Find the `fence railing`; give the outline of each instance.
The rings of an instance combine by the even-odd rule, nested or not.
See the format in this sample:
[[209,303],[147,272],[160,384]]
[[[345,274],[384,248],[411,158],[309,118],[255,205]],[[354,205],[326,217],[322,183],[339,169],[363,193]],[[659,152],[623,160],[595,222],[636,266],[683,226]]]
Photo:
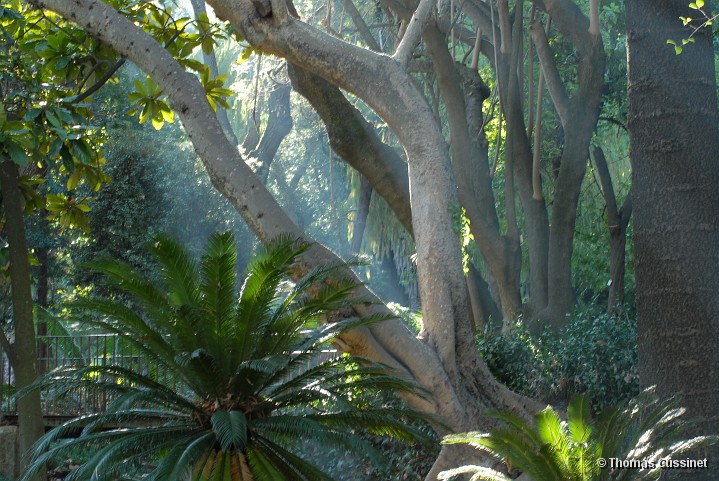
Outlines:
[[[44,374],[60,367],[102,365],[116,365],[147,376],[175,390],[183,389],[171,372],[150,362],[146,355],[135,346],[129,343],[121,341],[119,336],[112,334],[93,334],[73,336],[38,336],[37,341],[37,374]],[[112,399],[107,392],[95,387],[87,387],[62,397],[52,396],[47,388],[41,394],[43,415],[47,417],[72,417],[105,411]],[[6,353],[0,343],[0,414],[9,415],[16,414],[14,373]],[[321,352],[319,357],[309,360],[305,369],[313,367],[326,360],[336,357],[339,353],[329,349]]]
[[[93,334],[78,336],[38,336],[37,341],[37,354],[36,368],[39,375],[44,374],[61,367],[104,365],[117,365],[150,376],[155,380],[176,388],[176,383],[166,369],[159,369],[151,364],[145,355],[134,346],[128,343],[122,343],[117,335],[109,334]],[[49,394],[47,389],[41,393],[43,416],[76,416],[104,411],[110,400],[107,393],[98,388],[88,387],[59,398]],[[16,410],[14,373],[6,353],[0,348],[0,409],[4,415],[15,414]]]

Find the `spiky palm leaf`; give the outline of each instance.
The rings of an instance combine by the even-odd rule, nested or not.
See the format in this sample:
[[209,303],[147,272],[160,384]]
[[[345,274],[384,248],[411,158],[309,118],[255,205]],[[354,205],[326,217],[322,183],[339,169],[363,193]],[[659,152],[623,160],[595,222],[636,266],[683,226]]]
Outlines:
[[[163,285],[158,287],[126,265],[115,261],[98,261],[92,267],[105,275],[109,283],[132,297],[133,308],[109,298],[90,298],[75,302],[73,308],[102,316],[91,324],[116,334],[137,348],[159,369],[165,370],[184,387],[177,390],[123,367],[99,365],[59,369],[37,383],[34,388],[49,387],[62,394],[93,385],[116,396],[109,411],[73,420],[47,434],[39,442],[25,480],[48,461],[78,447],[92,450],[91,458],[69,476],[69,480],[107,480],[126,471],[129,466],[155,463],[146,480],[234,481],[327,480],[331,478],[292,451],[303,438],[311,438],[376,458],[378,454],[355,431],[394,436],[410,441],[427,440],[422,431],[406,423],[423,417],[405,408],[382,409],[360,404],[353,394],[357,389],[392,390],[419,393],[415,385],[389,374],[384,366],[343,356],[323,361],[308,369],[306,363],[320,354],[327,340],[340,333],[381,319],[350,319],[308,331],[327,312],[344,307],[355,284],[337,275],[341,266],[325,266],[314,270],[295,283],[288,281],[287,272],[309,246],[286,238],[276,241],[252,260],[239,290],[235,273],[236,255],[233,237],[225,233],[211,236],[199,265],[178,243],[163,237],[152,246],[162,270]],[[80,430],[81,435],[67,440],[66,436]]]
[[[529,422],[511,413],[490,413],[489,416],[499,419],[506,425],[488,433],[473,432],[446,436],[443,444],[469,444],[494,456],[516,469],[527,474],[535,481],[621,481],[657,479],[661,470],[659,459],[678,456],[696,448],[719,442],[718,436],[689,436],[688,431],[694,423],[683,418],[684,410],[678,407],[675,400],[661,402],[648,389],[624,408],[610,407],[599,414],[596,423],[592,422],[587,396],[575,396],[568,407],[566,421],[550,406],[534,416],[533,422]],[[472,481],[510,481],[505,475],[489,468],[476,466],[463,466],[440,474],[439,479],[448,479],[460,474],[471,474]],[[638,466],[645,461],[646,469],[600,469],[600,458],[636,461]]]

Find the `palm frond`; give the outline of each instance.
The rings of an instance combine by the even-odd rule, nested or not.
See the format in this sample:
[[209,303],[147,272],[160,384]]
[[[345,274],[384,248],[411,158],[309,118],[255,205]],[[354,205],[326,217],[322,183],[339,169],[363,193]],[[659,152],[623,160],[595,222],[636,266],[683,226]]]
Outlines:
[[240,451],[244,451],[248,441],[248,422],[244,413],[237,410],[227,411],[221,410],[214,413],[211,418],[212,429],[223,451],[234,449]]
[[212,433],[205,433],[203,434],[194,434],[183,439],[177,441],[174,445],[162,458],[155,469],[147,476],[146,481],[183,480],[189,479],[194,466],[209,450],[214,444],[215,440]]
[[163,279],[168,292],[168,298],[173,306],[194,306],[199,303],[200,293],[199,284],[197,276],[198,269],[196,264],[184,247],[168,236],[159,236],[152,245],[152,251],[163,266]]
[[[407,408],[372,405],[356,394],[368,390],[399,391],[421,396],[426,393],[411,382],[393,375],[387,366],[349,357],[317,360],[328,341],[338,334],[387,319],[381,315],[353,318],[318,328],[317,322],[330,311],[345,309],[357,283],[342,273],[343,265],[327,265],[314,270],[295,283],[286,277],[310,245],[286,236],[274,241],[251,261],[241,289],[237,289],[236,251],[231,234],[212,235],[198,264],[179,244],[163,236],[151,246],[161,266],[164,285],[158,287],[125,264],[100,260],[92,266],[131,298],[129,306],[115,299],[103,297],[81,299],[72,307],[96,317],[87,323],[118,335],[126,346],[131,346],[151,363],[148,376],[120,366],[78,366],[55,371],[35,384],[33,389],[51,386],[58,397],[88,388],[97,389],[111,396],[108,411],[70,421],[44,436],[35,447],[32,469],[75,448],[92,452],[86,464],[71,475],[74,480],[108,479],[121,471],[142,467],[141,478],[152,481],[188,479],[195,481],[323,481],[331,478],[292,451],[300,438],[309,437],[358,452],[377,461],[377,452],[359,432],[394,437],[407,442],[430,442],[426,432],[415,426],[429,418]],[[160,381],[151,379],[151,372],[160,369],[169,374]],[[63,442],[63,437],[80,433],[78,437]]]
[[569,442],[577,444],[583,444],[587,442],[592,432],[591,425],[591,416],[588,396],[586,394],[575,396],[571,399],[567,412],[567,423],[569,430]]
[[[170,302],[165,293],[131,266],[121,261],[106,258],[102,258],[82,265],[85,267],[103,276],[104,283],[119,289],[132,297],[133,301],[143,309],[152,318],[162,319],[172,312]],[[70,302],[71,306],[75,303]]]
[[562,471],[569,472],[569,456],[570,458],[567,424],[562,420],[557,412],[549,406],[535,415],[535,421],[538,434],[540,438],[549,448],[547,452],[554,457],[555,461]]
[[[534,427],[512,414],[494,413],[490,416],[503,420],[510,428],[498,428],[489,433],[472,432],[448,436],[443,440],[444,444],[462,443],[471,445],[503,459],[522,472],[526,473],[535,481],[637,481],[657,478],[662,468],[659,461],[664,458],[680,455],[698,447],[708,446],[719,442],[719,436],[705,436],[687,437],[687,431],[696,423],[683,419],[684,409],[679,408],[675,399],[660,401],[650,389],[628,403],[627,407],[609,407],[599,414],[596,423],[592,423],[586,396],[573,397],[568,409],[567,422],[563,422],[556,411],[549,407],[535,415]],[[599,457],[639,461],[636,466],[623,469],[599,469]],[[439,479],[449,479],[452,475],[478,473],[476,466],[467,466],[443,473]],[[492,479],[494,471],[483,468],[482,473],[477,479]]]
[[[257,481],[264,481],[265,479],[275,481],[332,481],[332,478],[315,466],[269,439],[258,435],[257,440],[258,449],[252,451],[248,451],[248,456],[254,468],[254,461],[262,461],[263,469],[257,473]],[[265,475],[271,476],[275,476],[280,473],[282,477],[270,477],[264,478]]]

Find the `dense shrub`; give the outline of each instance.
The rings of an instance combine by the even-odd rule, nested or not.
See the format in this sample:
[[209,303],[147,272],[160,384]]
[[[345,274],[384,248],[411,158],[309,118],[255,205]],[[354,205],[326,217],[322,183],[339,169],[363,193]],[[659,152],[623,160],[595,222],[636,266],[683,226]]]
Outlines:
[[497,378],[516,391],[554,403],[567,403],[572,394],[587,393],[593,409],[599,410],[630,398],[639,392],[636,341],[636,319],[631,316],[614,316],[600,311],[594,306],[585,306],[575,311],[571,316],[571,323],[557,335],[548,330],[539,336],[532,336],[520,322],[515,323],[507,334],[481,333],[477,340],[480,352]]

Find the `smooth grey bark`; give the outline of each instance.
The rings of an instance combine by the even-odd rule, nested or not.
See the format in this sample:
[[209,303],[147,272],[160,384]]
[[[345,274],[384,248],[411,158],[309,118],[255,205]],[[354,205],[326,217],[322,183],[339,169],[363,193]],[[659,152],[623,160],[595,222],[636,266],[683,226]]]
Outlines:
[[413,233],[408,170],[407,165],[395,150],[381,141],[374,129],[345,97],[339,89],[322,78],[300,67],[289,64],[288,69],[294,89],[309,102],[319,115],[326,127],[331,148],[347,163],[354,168],[371,183],[375,191],[384,199],[408,232]]
[[606,207],[608,228],[610,239],[610,281],[607,308],[609,313],[619,313],[623,311],[625,280],[626,239],[628,223],[631,217],[633,207],[631,190],[627,195],[621,207],[618,206],[615,192],[606,159],[603,150],[599,147],[594,147],[593,156],[597,172],[599,176],[602,192]]
[[483,279],[480,272],[470,263],[467,277],[468,281],[469,296],[472,308],[475,329],[478,331],[484,331],[490,320],[498,324],[503,320],[502,314],[490,293],[489,286],[487,282]]
[[284,206],[289,216],[299,229],[304,231],[310,222],[301,208],[303,204],[301,199],[298,198],[297,194],[299,182],[307,171],[309,164],[309,158],[306,152],[305,158],[300,164],[298,168],[293,175],[289,182],[285,179],[285,172],[280,172],[273,176],[280,193],[285,199]]
[[372,186],[364,177],[361,177],[356,210],[353,225],[352,237],[350,247],[351,253],[356,254],[360,252],[361,247],[364,236],[365,228],[369,213],[372,194],[373,191]]
[[[398,319],[382,323],[369,329],[359,329],[346,334],[339,341],[343,349],[389,364],[415,380],[431,394],[428,399],[410,398],[411,405],[439,417],[450,430],[459,431],[478,428],[484,420],[479,416],[488,409],[507,409],[526,417],[540,407],[539,403],[511,392],[495,380],[474,348],[458,243],[453,231],[448,207],[454,202],[452,177],[446,147],[423,99],[400,66],[392,60],[341,42],[286,16],[279,5],[273,4],[271,26],[249,3],[232,6],[218,4],[216,10],[220,16],[229,18],[257,48],[288,56],[293,62],[302,63],[365,96],[365,100],[379,112],[396,132],[407,152],[410,163],[410,186],[416,186],[411,199],[419,270],[419,282],[424,304],[425,329],[430,338],[420,343]],[[34,4],[53,10],[78,23],[90,33],[130,59],[153,78],[168,96],[173,109],[177,111],[213,183],[237,209],[259,238],[265,242],[282,233],[290,233],[307,238],[287,216],[227,140],[205,98],[203,89],[196,78],[183,70],[177,62],[148,35],[99,0],[36,0]],[[298,266],[298,272],[337,258],[329,251],[317,243]],[[457,451],[444,447],[428,479],[447,466],[447,459],[455,460]],[[355,313],[387,312],[386,307],[361,302],[352,307]],[[357,287],[361,295],[372,296],[364,287]]]
[[[717,108],[714,54],[710,29],[702,29],[694,35],[695,42],[677,56],[666,40],[687,38],[691,30],[682,26],[679,16],[693,16],[685,0],[625,0],[628,55],[628,124],[633,187],[636,291],[640,384],[645,387],[655,385],[659,396],[680,396],[689,416],[699,418],[698,431],[719,434],[719,345],[719,214],[719,161],[719,121]],[[716,480],[719,463],[719,448],[714,447],[708,455],[710,469],[685,472],[671,471],[662,474],[668,479],[699,481]],[[692,457],[702,458],[708,453],[698,453]]]
[[535,46],[549,91],[562,123],[564,134],[564,146],[554,192],[549,243],[548,286],[547,306],[539,316],[548,319],[556,329],[566,325],[565,315],[570,311],[575,301],[572,283],[571,268],[575,225],[578,201],[589,155],[589,144],[596,127],[604,80],[605,56],[600,34],[590,32],[590,21],[573,2],[566,0],[544,0],[544,7],[560,31],[577,49],[579,60],[577,76],[579,89],[570,97],[561,82],[541,25],[535,24],[531,30]]
[[[497,71],[501,101],[507,128],[505,160],[509,176],[506,192],[511,196],[511,188],[516,187],[524,213],[530,267],[529,276],[529,300],[524,312],[526,318],[540,317],[555,320],[558,326],[574,302],[571,278],[571,263],[574,227],[578,197],[588,155],[588,145],[594,130],[602,88],[604,57],[600,36],[589,33],[589,19],[584,16],[575,3],[569,0],[532,0],[533,4],[551,17],[564,38],[575,46],[579,57],[578,74],[580,88],[570,99],[557,71],[555,61],[542,29],[532,28],[532,34],[556,109],[565,128],[565,142],[553,199],[551,229],[546,205],[543,199],[535,194],[541,190],[533,163],[532,151],[524,121],[524,101],[519,79],[522,55],[521,15],[515,15],[512,25],[508,1],[500,2],[495,12],[483,2],[469,1],[465,8],[466,12],[488,37],[482,44],[487,45],[502,41],[488,57]],[[507,204],[508,215],[513,209],[513,201]],[[516,3],[515,10],[520,8],[521,3]]]
[[510,89],[510,76],[516,76],[516,69],[510,69],[510,54],[498,54],[497,72],[502,106],[506,126],[505,157],[511,159],[517,193],[525,215],[525,227],[527,239],[529,263],[529,298],[524,315],[530,319],[547,305],[548,289],[548,263],[549,225],[547,209],[544,200],[534,199],[532,182],[533,162],[531,145],[527,136],[522,107],[523,100],[518,88]]
[[259,162],[257,174],[264,183],[266,183],[269,175],[270,167],[282,142],[291,131],[293,126],[293,120],[291,115],[290,96],[291,89],[289,84],[277,84],[274,89],[270,92],[267,105],[268,111],[268,117],[266,126],[258,145],[255,150],[248,154],[251,157],[256,157]]
[[[6,222],[10,265],[9,270],[11,289],[14,335],[13,345],[3,343],[7,353],[15,375],[15,385],[18,390],[25,388],[34,382],[37,376],[36,367],[37,357],[30,270],[28,258],[29,253],[27,245],[23,215],[22,195],[18,183],[18,170],[16,165],[11,159],[0,159],[0,186]],[[17,466],[25,467],[28,460],[25,456],[30,452],[33,445],[44,433],[44,423],[41,406],[40,393],[37,389],[17,399],[18,427],[17,441],[18,451]],[[43,477],[39,473],[33,477],[31,481],[38,481]]]
[[[470,223],[470,229],[487,262],[489,270],[499,286],[499,295],[503,314],[506,319],[512,319],[520,312],[521,300],[519,296],[519,242],[501,234],[490,180],[487,150],[479,150],[479,144],[470,137],[466,99],[462,87],[463,81],[448,51],[444,37],[433,23],[425,29],[424,35],[427,51],[434,64],[441,95],[445,103],[452,145],[451,149],[455,178],[457,182],[459,201],[464,208]],[[472,94],[481,96],[481,89],[475,89]],[[475,108],[480,107],[481,101],[469,105]],[[475,110],[470,113],[475,117],[482,115]],[[477,120],[473,119],[476,126]]]
[[377,52],[381,52],[382,49],[375,39],[359,11],[352,1],[354,0],[343,0],[343,6],[357,28],[363,41],[364,41],[368,48]]

